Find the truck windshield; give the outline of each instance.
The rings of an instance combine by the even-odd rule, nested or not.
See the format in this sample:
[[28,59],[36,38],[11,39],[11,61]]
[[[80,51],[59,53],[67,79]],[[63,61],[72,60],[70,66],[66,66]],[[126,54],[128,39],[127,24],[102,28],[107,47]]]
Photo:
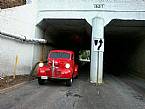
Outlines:
[[61,52],[52,52],[49,57],[52,58],[65,58],[69,59],[70,58],[70,54],[69,53]]

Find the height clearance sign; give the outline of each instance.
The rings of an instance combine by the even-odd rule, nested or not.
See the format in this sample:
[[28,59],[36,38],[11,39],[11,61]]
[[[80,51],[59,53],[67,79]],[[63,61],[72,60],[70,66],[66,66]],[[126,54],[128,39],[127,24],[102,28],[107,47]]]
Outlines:
[[102,38],[94,38],[93,41],[94,39],[93,44],[94,51],[97,51],[104,52],[104,39]]

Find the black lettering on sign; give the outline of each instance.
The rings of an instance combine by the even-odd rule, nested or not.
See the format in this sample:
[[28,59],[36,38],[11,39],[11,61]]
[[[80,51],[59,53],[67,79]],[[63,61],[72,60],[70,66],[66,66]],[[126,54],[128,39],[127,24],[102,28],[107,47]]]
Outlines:
[[97,46],[98,42],[98,40],[94,40],[95,46]]
[[104,4],[94,4],[94,8],[104,8]]

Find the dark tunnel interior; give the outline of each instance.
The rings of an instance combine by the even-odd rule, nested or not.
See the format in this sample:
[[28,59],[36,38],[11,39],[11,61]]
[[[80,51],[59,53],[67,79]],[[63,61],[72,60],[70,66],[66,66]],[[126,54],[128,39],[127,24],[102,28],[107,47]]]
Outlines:
[[90,49],[91,43],[90,44],[91,38],[91,27],[89,23],[84,19],[43,19],[39,24],[39,26],[43,29],[44,33],[44,38],[47,39],[48,43],[48,46],[52,46],[57,49],[67,49],[71,50]]
[[144,77],[143,76],[145,75],[144,73],[143,75],[145,63],[142,60],[144,59],[145,51],[145,41],[144,43],[145,35],[145,31],[144,33],[145,27],[145,21],[131,20],[125,20],[113,19],[105,28],[105,34],[104,38],[105,38],[104,57],[104,72],[106,73],[110,73],[118,76],[123,75],[131,74]]

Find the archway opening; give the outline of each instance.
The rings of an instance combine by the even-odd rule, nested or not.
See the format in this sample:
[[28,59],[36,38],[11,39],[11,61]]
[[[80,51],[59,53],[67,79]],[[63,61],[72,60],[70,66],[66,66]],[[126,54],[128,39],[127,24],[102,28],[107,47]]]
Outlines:
[[[76,63],[79,65],[79,70],[81,70],[80,73],[84,72],[85,71],[85,77],[87,74],[87,78],[89,78],[89,74],[88,74],[90,70],[90,62],[88,62],[80,60],[80,58],[82,55],[82,51],[90,51],[91,47],[91,36],[92,28],[90,24],[84,19],[44,19],[38,24],[37,25],[37,31],[36,35],[39,37],[42,37],[48,41],[43,50],[43,54],[42,55],[44,56],[43,59],[47,59],[47,55],[50,50],[55,49],[72,50],[75,52]],[[84,70],[85,68],[86,70]]]
[[133,75],[145,78],[145,60],[145,30],[145,21],[143,20],[127,20],[113,19],[105,28],[105,43],[104,62],[104,72],[115,75],[120,76],[125,75],[123,76],[129,75]]

